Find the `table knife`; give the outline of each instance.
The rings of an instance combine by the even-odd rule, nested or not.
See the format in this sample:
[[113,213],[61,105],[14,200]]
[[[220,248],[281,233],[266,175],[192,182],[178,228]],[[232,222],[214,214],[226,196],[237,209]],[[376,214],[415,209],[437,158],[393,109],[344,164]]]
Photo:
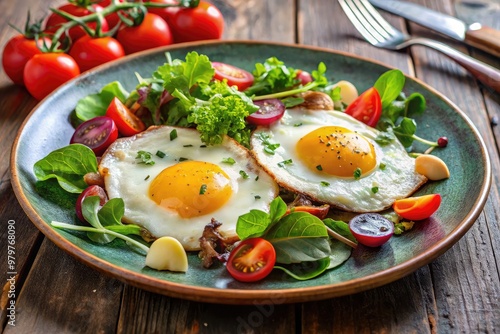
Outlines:
[[500,57],[500,31],[487,26],[483,26],[479,23],[473,23],[469,25],[462,21],[452,16],[445,14],[439,12],[411,2],[395,0],[369,0],[373,5],[384,10],[402,17],[418,24],[436,31],[496,56]]

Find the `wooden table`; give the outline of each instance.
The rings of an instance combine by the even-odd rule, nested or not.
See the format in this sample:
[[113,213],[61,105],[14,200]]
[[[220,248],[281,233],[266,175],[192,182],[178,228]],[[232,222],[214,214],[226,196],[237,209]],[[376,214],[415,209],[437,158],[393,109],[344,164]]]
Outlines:
[[[316,302],[265,306],[228,306],[187,301],[150,293],[105,276],[83,265],[58,248],[32,225],[19,205],[10,185],[9,161],[10,149],[18,128],[37,102],[23,88],[13,85],[2,70],[0,74],[0,189],[1,281],[8,290],[7,251],[8,223],[15,224],[17,269],[15,327],[6,324],[9,302],[6,289],[0,300],[2,326],[6,333],[110,333],[115,332],[160,333],[291,333],[296,332],[319,333],[340,332],[447,333],[496,333],[500,327],[500,127],[495,124],[500,116],[500,96],[482,87],[460,67],[434,51],[417,46],[406,52],[397,53],[374,48],[361,40],[335,0],[219,0],[215,2],[227,19],[224,39],[251,39],[311,45],[345,51],[382,61],[422,80],[441,92],[462,109],[474,122],[485,140],[492,161],[493,179],[490,195],[482,213],[468,233],[447,252],[428,265],[393,283],[358,294]],[[0,0],[0,49],[16,33],[6,22],[23,27],[28,8],[37,19],[64,1]],[[500,67],[500,60],[478,51],[474,51],[394,16],[383,14],[395,25],[412,33],[437,38],[494,66]],[[412,0],[453,15],[453,1]]]

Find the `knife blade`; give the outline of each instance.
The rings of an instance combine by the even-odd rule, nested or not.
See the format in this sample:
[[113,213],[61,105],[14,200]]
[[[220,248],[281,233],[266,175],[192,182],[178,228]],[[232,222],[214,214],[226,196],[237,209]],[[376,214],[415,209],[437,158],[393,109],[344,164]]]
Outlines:
[[454,17],[428,8],[411,2],[395,0],[369,0],[370,3],[379,8],[414,22],[420,25],[441,33],[456,40],[460,41],[496,56],[500,57],[500,31],[477,23],[469,25],[461,20]]

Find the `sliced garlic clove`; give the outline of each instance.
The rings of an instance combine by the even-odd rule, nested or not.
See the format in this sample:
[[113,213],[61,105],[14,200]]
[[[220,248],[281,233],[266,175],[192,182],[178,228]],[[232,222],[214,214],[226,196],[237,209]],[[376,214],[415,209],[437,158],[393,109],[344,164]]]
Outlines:
[[415,160],[415,168],[416,172],[425,176],[430,180],[434,180],[433,181],[445,179],[450,177],[450,173],[448,168],[445,162],[436,156],[428,154],[424,154],[418,156]]
[[341,80],[332,87],[336,88],[334,87],[340,87],[340,94],[342,102],[346,104],[347,105],[351,104],[358,96],[359,95],[357,90],[355,86],[350,82],[349,81]]
[[177,272],[186,272],[188,269],[188,264],[187,255],[182,245],[177,239],[170,237],[161,237],[153,242],[146,257],[146,265],[151,268],[159,270],[167,270]]

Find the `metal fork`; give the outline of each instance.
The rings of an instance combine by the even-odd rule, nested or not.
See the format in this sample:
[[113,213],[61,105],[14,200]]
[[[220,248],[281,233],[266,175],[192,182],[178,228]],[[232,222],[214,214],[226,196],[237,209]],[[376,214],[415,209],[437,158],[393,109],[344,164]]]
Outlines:
[[493,88],[496,92],[500,93],[500,71],[445,44],[431,39],[418,37],[412,37],[399,31],[387,22],[367,0],[339,0],[340,5],[354,26],[363,37],[372,45],[378,47],[393,50],[401,50],[416,44],[426,46],[434,49],[442,53],[469,71],[471,74],[485,85]]

